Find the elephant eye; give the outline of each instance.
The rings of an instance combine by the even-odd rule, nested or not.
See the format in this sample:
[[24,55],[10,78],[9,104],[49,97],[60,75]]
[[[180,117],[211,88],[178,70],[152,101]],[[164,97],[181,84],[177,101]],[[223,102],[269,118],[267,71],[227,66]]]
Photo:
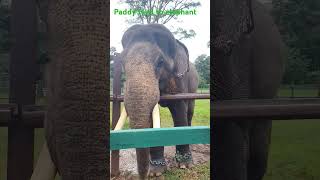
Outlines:
[[157,68],[161,68],[164,64],[164,59],[161,57],[160,56],[157,62]]

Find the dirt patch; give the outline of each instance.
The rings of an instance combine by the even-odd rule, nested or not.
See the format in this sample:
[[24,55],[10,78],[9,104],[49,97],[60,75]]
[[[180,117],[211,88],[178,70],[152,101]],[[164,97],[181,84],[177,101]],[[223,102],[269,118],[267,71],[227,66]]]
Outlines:
[[[120,153],[120,170],[121,174],[120,176],[116,178],[112,178],[113,180],[130,179],[132,179],[128,177],[134,177],[137,175],[137,171],[136,158],[135,149],[129,149],[125,150],[121,150]],[[205,163],[209,161],[210,161],[210,145],[206,144],[198,144],[196,145],[191,145],[192,153],[194,164],[195,165],[197,165]],[[175,146],[168,146],[166,147],[165,148],[165,157],[166,161],[168,164],[169,168],[175,167],[176,165],[174,158],[175,154]]]

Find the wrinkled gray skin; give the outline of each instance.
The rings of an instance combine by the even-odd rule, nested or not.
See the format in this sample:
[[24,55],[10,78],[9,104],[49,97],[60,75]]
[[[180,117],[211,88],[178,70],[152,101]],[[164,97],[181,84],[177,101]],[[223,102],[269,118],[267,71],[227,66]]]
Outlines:
[[106,61],[107,41],[109,40],[108,31],[107,17],[109,6],[104,0],[96,1],[88,1],[51,0],[47,1],[40,1],[45,9],[39,11],[44,21],[47,22],[47,30],[49,62],[47,66],[48,101],[47,112],[45,120],[45,136],[51,158],[62,180],[87,180],[91,179],[102,180],[109,178],[109,171],[108,167],[109,161],[107,146],[109,142],[108,132],[109,130],[109,124],[106,120],[109,115],[108,89],[109,85],[108,76],[109,69]]
[[[121,54],[126,77],[126,86],[124,94],[124,104],[130,119],[130,127],[135,129],[152,127],[152,121],[151,114],[155,104],[159,102],[160,95],[166,94],[187,93],[191,93],[196,92],[198,84],[198,75],[193,64],[189,63],[188,51],[182,43],[175,39],[169,30],[162,25],[156,24],[148,25],[135,25],[129,28],[123,35],[122,42],[124,49]],[[138,171],[141,179],[147,178],[149,166],[150,168],[149,176],[160,175],[166,169],[166,165],[156,165],[150,162],[149,154],[151,158],[151,161],[164,162],[164,147],[154,147],[156,148],[136,149],[137,155]],[[190,126],[194,108],[194,100],[178,100],[180,101],[161,102],[160,106],[168,107],[172,115],[174,122],[174,126]],[[176,147],[181,155],[190,153],[189,145],[181,145]],[[178,164],[188,167],[193,162],[179,161]],[[181,77],[176,77],[180,73],[185,74]],[[185,72],[188,68],[189,64],[189,71]]]
[[[284,46],[277,28],[269,14],[263,6],[256,1],[252,1],[252,9],[254,21],[254,27],[253,31],[240,37],[239,42],[233,46],[231,54],[224,54],[219,51],[214,50],[214,65],[213,69],[214,91],[214,100],[238,99],[266,99],[275,97],[281,80],[284,68]],[[214,120],[212,133],[213,143],[213,169],[213,179],[218,180],[262,180],[265,173],[266,172],[271,130],[272,125],[271,120],[247,121],[224,121]]]

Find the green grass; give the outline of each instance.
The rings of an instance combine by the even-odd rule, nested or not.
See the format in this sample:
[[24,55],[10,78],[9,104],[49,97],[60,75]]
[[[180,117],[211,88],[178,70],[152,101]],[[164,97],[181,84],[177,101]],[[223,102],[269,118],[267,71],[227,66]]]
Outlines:
[[[273,121],[271,145],[270,149],[268,165],[268,169],[266,174],[264,180],[316,180],[320,179],[320,174],[319,170],[320,164],[320,160],[319,156],[320,150],[320,143],[319,139],[320,135],[320,120],[293,120],[291,121]],[[317,89],[295,89],[294,94],[295,97],[317,97]],[[291,97],[291,89],[285,88],[279,90],[278,96],[283,97]]]
[[[294,89],[294,97],[317,97],[318,95],[318,90],[314,88],[300,88],[302,89],[298,88],[300,89]],[[278,93],[279,97],[291,97],[291,89],[287,88],[283,88],[281,89],[280,89]]]
[[0,103],[8,103],[8,94],[0,91]]
[[172,169],[171,171],[167,171],[164,175],[164,179],[169,180],[209,180],[210,178],[210,162],[207,162],[207,163],[193,167],[193,168],[185,170],[177,169]]
[[[165,179],[172,180],[178,180],[176,179],[187,180],[191,179],[198,180],[205,180],[209,179],[210,175],[210,163],[206,163],[206,164],[196,166],[189,170],[172,169],[164,174]],[[195,107],[194,114],[192,122],[192,126],[210,126],[210,101],[208,100],[196,100],[195,103]],[[161,127],[173,127],[173,122],[169,109],[167,108],[160,107]],[[128,121],[127,120],[124,126],[124,129],[128,129],[129,127]],[[112,103],[110,103],[110,120],[112,116]],[[121,104],[121,109],[123,108],[123,104]]]
[[296,121],[274,121],[273,124],[272,137],[268,167],[268,171],[264,180],[316,180],[320,179],[320,173],[319,169],[320,165],[320,160],[319,156],[320,152],[320,143],[319,139],[320,135],[320,120],[298,120]]
[[[195,103],[195,107],[194,114],[192,122],[193,127],[194,126],[209,126],[210,124],[209,120],[210,118],[210,101],[208,100],[196,100]],[[169,109],[167,108],[160,107],[161,127],[173,127],[173,122]],[[124,126],[124,129],[128,129],[129,127],[128,121],[127,120]],[[110,103],[110,120],[112,116],[112,103]],[[123,104],[121,104],[121,109],[123,108]]]
[[[196,106],[192,125],[200,125],[209,126],[210,124],[209,117],[210,119],[210,104],[209,100],[196,100]],[[6,179],[7,152],[7,138],[8,140],[7,132],[7,128],[0,128],[0,179]],[[185,173],[190,175],[188,176],[196,177],[200,180],[204,179],[208,179],[210,173],[209,168],[209,164],[205,164],[198,166],[194,167],[190,172],[190,170]],[[44,138],[43,129],[35,129],[35,136],[34,157],[34,161],[36,164],[39,153],[44,142]],[[173,122],[169,110],[166,108],[160,108],[161,120],[161,127],[173,127]],[[184,171],[178,170],[173,170],[168,172],[170,174],[165,175],[170,179],[181,176],[182,177],[189,177],[182,175]],[[45,104],[46,100],[43,98],[37,100],[37,104]],[[7,103],[7,100],[3,101],[2,102],[0,98],[0,103]],[[124,128],[129,128],[128,123],[126,123]],[[56,180],[60,179],[58,176]],[[2,95],[5,96],[5,94]]]
[[[210,163],[206,163],[206,164],[196,166],[189,170],[172,169],[164,174],[165,179],[171,180],[175,180],[179,179],[184,180],[194,179],[195,180],[205,180],[209,179],[210,175]],[[210,101],[208,100],[196,100],[195,103],[195,107],[194,114],[192,122],[192,126],[210,126]],[[167,108],[160,107],[161,127],[173,127],[173,122],[169,109]],[[129,127],[128,121],[127,120],[124,126],[124,129],[128,129]],[[112,116],[112,103],[110,103],[110,120]],[[121,106],[121,110],[123,106],[123,104],[122,103]]]
[[[272,137],[267,174],[264,180],[315,180],[320,179],[320,173],[319,169],[320,165],[320,160],[319,156],[320,152],[320,143],[319,139],[320,135],[320,120],[298,120],[296,121],[274,121],[273,124]],[[208,163],[203,165],[197,166],[190,170],[185,171],[177,169],[173,169],[165,174],[165,179],[209,179],[209,171],[210,164]],[[197,100],[194,118],[193,125],[209,125],[209,100]],[[5,179],[6,169],[7,137],[7,128],[0,128],[0,179]],[[163,127],[169,127],[173,126],[171,117],[169,112],[165,107],[160,109],[162,124]],[[35,159],[36,159],[43,142],[43,129],[36,129],[35,152]],[[299,90],[301,89],[295,91],[295,95],[303,97],[317,97],[317,90]],[[286,89],[282,89],[278,92],[281,96],[290,97],[290,90]],[[129,128],[126,123],[126,128]]]
[[210,90],[207,88],[198,88],[197,93],[210,93]]

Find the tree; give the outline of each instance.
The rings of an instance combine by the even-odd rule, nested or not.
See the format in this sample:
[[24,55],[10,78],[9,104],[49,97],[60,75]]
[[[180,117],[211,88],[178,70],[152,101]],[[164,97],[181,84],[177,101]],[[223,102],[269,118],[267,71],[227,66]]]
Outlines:
[[[135,10],[140,10],[156,12],[158,11],[181,10],[185,10],[198,7],[201,5],[199,1],[195,2],[194,0],[123,0],[120,2],[128,4],[130,9]],[[161,24],[165,24],[172,20],[172,19],[176,20],[178,19],[178,15],[174,13],[137,13],[133,18],[128,20],[129,23],[154,24],[153,23]],[[189,30],[185,30],[182,28],[178,28],[174,31],[173,31],[176,35],[180,34],[179,40],[190,38],[194,37],[196,35],[195,31],[191,29]]]
[[199,86],[202,87],[208,84],[210,84],[210,56],[208,56],[204,54],[203,54],[199,56],[198,56],[195,61],[195,66],[198,72],[200,79]]
[[[114,59],[115,57],[118,53],[115,47],[111,46],[113,47],[110,47],[110,74],[109,78],[110,76],[110,80],[111,84],[113,82],[114,66]],[[124,87],[125,77],[124,73],[122,71],[121,76],[121,88],[123,88]],[[111,85],[112,87],[112,84]]]
[[[154,10],[166,11],[167,10],[183,10],[193,8],[200,6],[200,2],[195,2],[192,0],[140,0],[122,0],[121,2],[125,3],[129,5],[130,9],[137,10],[141,10],[150,11],[154,12]],[[146,24],[151,24],[155,23],[160,24],[164,24],[168,23],[171,19],[177,19],[178,15],[173,13],[169,14],[159,13],[138,13],[136,17],[131,22]]]
[[177,35],[179,40],[191,38],[195,36],[196,34],[194,30],[190,29],[189,31],[184,29],[180,27],[178,28],[177,29],[177,30],[173,32],[173,34]]
[[320,1],[316,0],[305,0],[301,1],[295,0],[272,0],[273,9],[272,11],[275,21],[279,28],[283,38],[285,42],[288,47],[288,58],[286,66],[287,69],[285,74],[284,83],[292,83],[290,81],[298,82],[302,83],[308,80],[306,74],[310,74],[310,72],[319,71],[320,63]]
[[9,37],[10,25],[10,10],[8,6],[5,6],[0,4],[0,53],[8,53],[10,48],[10,41]]
[[300,53],[299,49],[294,48],[290,48],[288,53],[289,55],[287,59],[286,67],[284,77],[283,79],[284,83],[289,84],[304,84],[306,79],[306,76],[308,72],[308,65],[310,62],[310,60],[309,60]]
[[9,59],[10,41],[9,35],[10,21],[10,11],[9,6],[2,2],[0,2],[0,91],[8,87],[9,65]]
[[110,57],[110,79],[113,79],[114,63],[115,53],[116,55],[117,51],[116,48],[112,46],[111,48],[110,46],[110,55],[109,53]]

